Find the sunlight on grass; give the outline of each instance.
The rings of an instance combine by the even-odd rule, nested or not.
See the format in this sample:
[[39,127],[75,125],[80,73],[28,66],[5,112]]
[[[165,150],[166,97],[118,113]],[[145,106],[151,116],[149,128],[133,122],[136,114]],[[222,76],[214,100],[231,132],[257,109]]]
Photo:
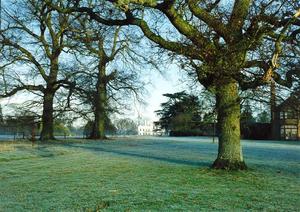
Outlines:
[[4,145],[0,145],[0,152],[9,151],[14,151],[15,149],[15,147],[13,145],[9,144],[2,144]]
[[[47,211],[51,210],[88,211],[104,210],[123,211],[130,210],[137,211],[144,210],[161,211],[186,210],[195,211],[200,209],[205,210],[239,210],[295,211],[300,208],[299,157],[292,160],[270,159],[271,155],[260,156],[260,151],[268,151],[267,147],[252,150],[250,145],[247,156],[247,161],[251,169],[244,172],[231,172],[212,170],[208,168],[216,153],[216,145],[209,142],[190,141],[192,142],[147,139],[141,140],[130,140],[83,143],[55,144],[40,145],[32,147],[28,144],[12,144],[14,151],[4,151],[0,153],[0,208],[6,211]],[[299,156],[298,146],[283,149],[291,155],[296,147]]]

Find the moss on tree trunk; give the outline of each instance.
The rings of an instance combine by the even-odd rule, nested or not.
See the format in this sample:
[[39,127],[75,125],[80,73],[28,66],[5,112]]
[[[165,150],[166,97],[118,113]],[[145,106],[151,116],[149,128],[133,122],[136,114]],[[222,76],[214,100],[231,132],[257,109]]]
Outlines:
[[43,141],[50,140],[54,139],[53,120],[53,106],[54,92],[49,91],[45,91],[43,101],[43,105],[42,124],[42,132],[41,130],[40,140]]
[[242,150],[240,140],[240,103],[238,93],[238,87],[237,83],[233,81],[228,81],[230,82],[220,83],[217,87],[216,97],[217,105],[218,118],[219,138],[218,156],[212,166],[212,167],[217,169],[240,170],[247,169],[243,159]]

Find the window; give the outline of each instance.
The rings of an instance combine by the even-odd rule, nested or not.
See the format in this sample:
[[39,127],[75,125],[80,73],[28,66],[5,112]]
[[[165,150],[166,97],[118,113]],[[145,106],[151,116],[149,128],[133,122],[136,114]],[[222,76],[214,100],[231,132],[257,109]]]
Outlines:
[[281,112],[280,113],[280,118],[281,120],[285,119],[285,112],[283,111]]
[[296,113],[294,110],[289,110],[285,113],[287,113],[286,116],[287,119],[296,119],[297,118]]
[[284,125],[282,126],[281,127],[281,136],[283,139],[290,140],[296,140],[298,137],[298,129],[296,125]]
[[285,111],[281,111],[280,113],[280,117],[281,121],[283,119],[297,119],[297,112],[290,109],[289,109]]

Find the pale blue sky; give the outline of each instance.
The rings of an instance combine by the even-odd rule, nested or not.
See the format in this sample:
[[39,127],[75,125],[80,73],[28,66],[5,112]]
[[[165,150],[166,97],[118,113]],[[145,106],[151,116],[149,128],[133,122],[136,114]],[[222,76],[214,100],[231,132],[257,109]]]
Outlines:
[[162,74],[157,71],[153,70],[150,76],[148,76],[152,84],[147,86],[148,91],[148,95],[145,98],[145,99],[147,103],[146,107],[140,106],[140,115],[143,117],[151,119],[153,121],[158,119],[158,118],[153,111],[161,109],[160,108],[160,104],[168,99],[162,95],[168,93],[172,93],[184,90],[186,86],[185,85],[185,84],[180,81],[181,75],[182,73],[179,72],[177,67],[173,66],[169,66],[171,67],[167,70],[162,70]]
[[[186,88],[185,84],[180,81],[182,74],[178,70],[177,66],[170,65],[168,70],[162,70],[162,73],[160,73],[156,70],[152,70],[146,77],[151,84],[147,84],[146,88],[148,92],[144,97],[144,101],[148,104],[144,105],[137,103],[132,103],[132,111],[125,112],[124,117],[129,117],[135,119],[140,115],[143,118],[149,119],[152,121],[159,120],[154,111],[160,109],[160,104],[168,99],[163,96],[163,94],[168,93],[172,93],[184,90]],[[4,110],[4,114],[10,112],[6,106],[13,104],[22,104],[23,102],[36,97],[27,93],[20,92],[16,95],[12,97],[0,100],[0,102]]]

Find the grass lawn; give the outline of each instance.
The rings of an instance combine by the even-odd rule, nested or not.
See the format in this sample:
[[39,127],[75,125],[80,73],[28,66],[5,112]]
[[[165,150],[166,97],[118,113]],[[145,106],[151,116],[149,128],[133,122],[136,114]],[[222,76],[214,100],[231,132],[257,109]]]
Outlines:
[[221,210],[236,211],[252,210],[257,211],[300,211],[300,142],[265,142],[243,141],[244,154],[249,170],[240,172],[232,172],[212,170],[208,168],[216,157],[217,151],[217,144],[213,144],[209,138],[152,138],[120,138],[103,142],[55,142],[55,144],[40,144],[33,147],[28,143],[0,142],[0,211],[126,211],[177,211]]

